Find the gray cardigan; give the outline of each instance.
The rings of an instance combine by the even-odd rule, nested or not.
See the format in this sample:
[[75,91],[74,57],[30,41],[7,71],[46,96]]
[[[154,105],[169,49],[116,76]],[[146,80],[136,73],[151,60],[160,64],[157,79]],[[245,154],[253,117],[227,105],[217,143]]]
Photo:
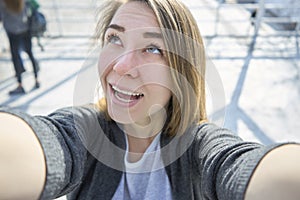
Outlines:
[[[32,117],[26,114],[8,109],[2,109],[2,111],[11,113],[24,119],[32,128],[41,142],[47,162],[47,174],[46,183],[40,199],[51,199],[68,194],[68,199],[101,200],[111,199],[115,192],[122,177],[123,157],[122,149],[125,149],[125,139],[124,134],[114,121],[107,121],[104,116],[91,106],[73,107],[61,109],[47,116],[38,116]],[[172,198],[177,200],[197,199],[204,200],[209,199],[240,200],[244,198],[245,191],[252,174],[259,162],[266,153],[281,144],[266,146],[255,143],[245,142],[228,130],[218,127],[213,124],[207,123],[200,125],[196,125],[189,129],[183,136],[172,138],[163,133],[161,139],[162,156],[171,187]],[[109,148],[112,143],[117,148]]]

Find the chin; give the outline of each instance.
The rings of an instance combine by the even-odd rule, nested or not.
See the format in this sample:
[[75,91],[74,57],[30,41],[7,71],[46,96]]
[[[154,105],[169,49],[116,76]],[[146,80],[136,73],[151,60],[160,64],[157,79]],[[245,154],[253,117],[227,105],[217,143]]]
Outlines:
[[130,124],[134,123],[134,121],[132,117],[129,113],[122,113],[118,111],[113,111],[112,109],[108,108],[108,113],[111,119],[113,119],[115,122],[123,124]]

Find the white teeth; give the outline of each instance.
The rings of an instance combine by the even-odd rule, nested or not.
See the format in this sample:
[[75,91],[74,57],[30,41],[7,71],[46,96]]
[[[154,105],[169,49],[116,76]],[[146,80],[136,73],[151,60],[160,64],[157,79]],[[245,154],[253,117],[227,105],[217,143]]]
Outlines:
[[116,98],[121,101],[125,103],[129,103],[133,101],[133,100],[128,99],[124,99],[118,96],[117,92],[115,90],[115,94],[114,92]]
[[124,91],[120,89],[115,86],[112,86],[113,90],[117,91],[119,93],[130,96],[143,96],[143,94],[139,93],[130,92],[128,91]]

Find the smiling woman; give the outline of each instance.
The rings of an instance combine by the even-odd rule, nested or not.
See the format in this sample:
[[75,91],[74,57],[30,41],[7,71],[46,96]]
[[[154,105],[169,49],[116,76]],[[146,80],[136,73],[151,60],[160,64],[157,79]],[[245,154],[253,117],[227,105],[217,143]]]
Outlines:
[[[171,96],[171,76],[170,69],[167,65],[166,56],[162,53],[165,48],[164,43],[159,25],[153,12],[150,8],[143,3],[139,2],[131,2],[124,5],[119,8],[110,22],[106,25],[103,44],[103,50],[101,51],[99,68],[102,85],[107,85],[104,91],[108,114],[115,122],[122,123],[125,130],[135,130],[134,126],[141,126],[145,127],[143,133],[144,137],[157,135],[163,127],[166,117],[163,112],[158,111],[161,109],[167,109]],[[140,131],[131,131],[126,133],[135,137]],[[132,143],[129,137],[129,146]],[[101,63],[107,63],[106,65]]]
[[[228,130],[209,122],[206,116],[205,99],[205,55],[202,39],[195,20],[188,9],[178,0],[125,0],[121,1],[108,1],[102,5],[95,37],[100,41],[101,51],[99,55],[98,70],[104,97],[96,104],[77,106],[60,109],[47,116],[32,116],[7,108],[2,108],[0,132],[0,199],[15,199],[28,198],[51,199],[68,194],[68,199],[123,199],[127,200],[136,199],[222,199],[226,200],[255,199],[300,199],[300,191],[294,188],[300,188],[300,146],[296,144],[274,144],[267,146],[256,143],[246,142]],[[282,184],[294,186],[282,188]],[[31,184],[24,184],[30,179]]]
[[[103,47],[102,55],[100,55],[101,65],[99,70],[102,77],[104,72],[107,73],[106,69],[110,66],[114,65],[113,69],[117,72],[124,82],[118,85],[127,85],[123,74],[134,76],[140,74],[140,82],[135,81],[134,89],[137,89],[144,80],[144,85],[152,85],[161,86],[171,91],[173,94],[167,103],[158,103],[159,106],[167,110],[167,117],[170,121],[166,124],[169,136],[182,132],[192,123],[203,122],[207,120],[205,104],[205,56],[203,42],[195,20],[185,6],[179,2],[173,3],[166,1],[132,1],[127,4],[121,3],[123,1],[111,1],[101,7],[101,14],[100,18],[104,21],[99,21],[95,37],[100,39],[100,43]],[[106,113],[108,103],[105,98],[100,101],[100,108]],[[161,94],[158,92],[153,92],[151,96],[147,95],[144,99],[151,98],[158,100],[156,95]],[[187,12],[174,13],[172,9],[183,9]],[[166,13],[170,14],[166,19]],[[111,15],[114,11],[116,15]],[[144,110],[149,111],[149,107]],[[138,119],[144,119],[139,116]],[[129,114],[128,110],[124,111]],[[136,120],[131,118],[126,119]]]

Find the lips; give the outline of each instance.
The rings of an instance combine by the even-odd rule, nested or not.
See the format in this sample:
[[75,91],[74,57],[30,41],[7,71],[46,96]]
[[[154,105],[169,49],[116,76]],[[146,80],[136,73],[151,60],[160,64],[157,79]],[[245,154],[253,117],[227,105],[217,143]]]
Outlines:
[[133,92],[121,89],[113,85],[111,85],[112,90],[115,97],[120,101],[124,103],[131,103],[140,99],[144,96],[144,94],[136,92]]

